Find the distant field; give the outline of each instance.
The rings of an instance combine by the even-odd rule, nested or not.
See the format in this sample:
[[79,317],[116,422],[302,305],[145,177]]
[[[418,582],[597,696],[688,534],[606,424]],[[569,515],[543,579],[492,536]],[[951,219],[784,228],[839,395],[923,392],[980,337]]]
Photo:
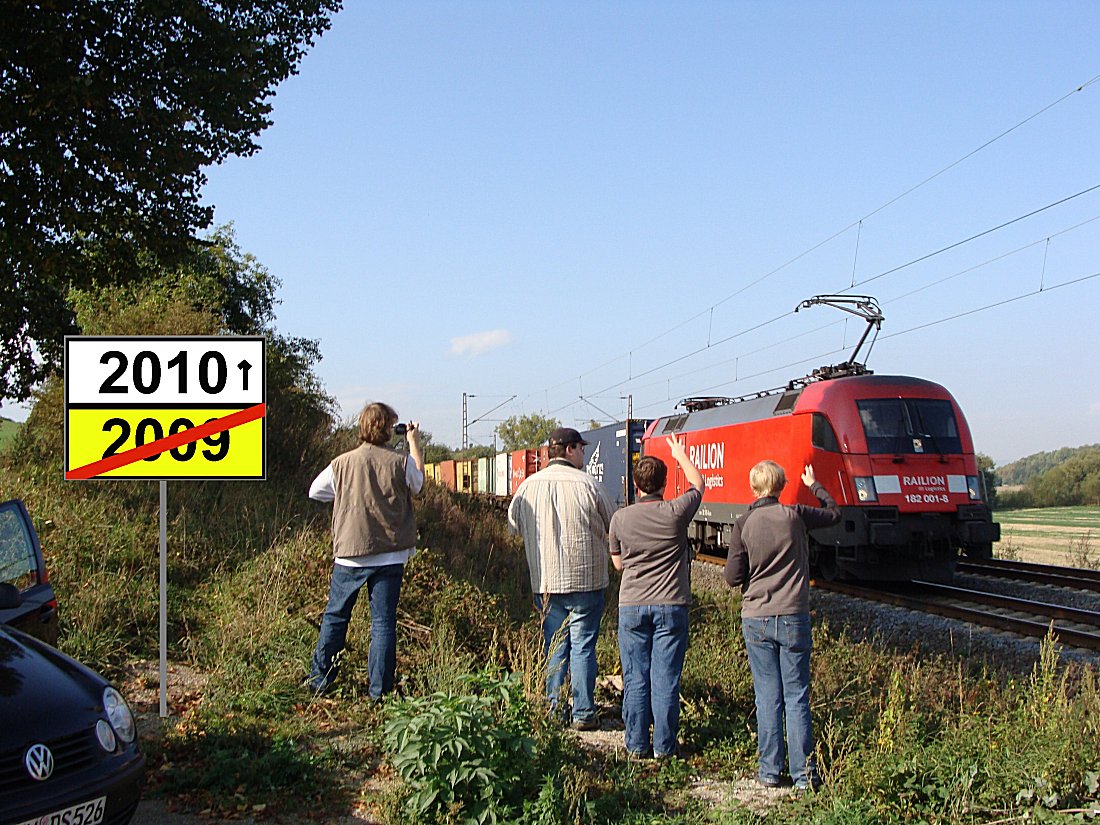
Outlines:
[[0,451],[4,450],[9,442],[14,438],[20,426],[18,423],[5,418],[0,418]]
[[1100,507],[1042,508],[994,512],[994,520],[1001,524],[1002,541],[994,545],[994,556],[1046,563],[1100,568]]

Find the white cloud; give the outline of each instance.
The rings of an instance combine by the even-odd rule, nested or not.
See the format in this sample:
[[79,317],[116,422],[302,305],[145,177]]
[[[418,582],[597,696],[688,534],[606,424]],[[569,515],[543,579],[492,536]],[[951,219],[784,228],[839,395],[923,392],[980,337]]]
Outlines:
[[499,329],[452,338],[449,354],[456,356],[465,356],[474,357],[482,355],[490,351],[508,345],[513,341],[510,331]]

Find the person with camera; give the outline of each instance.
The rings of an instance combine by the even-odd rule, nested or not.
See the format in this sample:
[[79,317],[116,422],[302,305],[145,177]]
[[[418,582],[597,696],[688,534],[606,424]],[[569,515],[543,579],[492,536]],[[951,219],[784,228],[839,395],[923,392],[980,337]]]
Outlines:
[[[318,695],[330,691],[336,680],[352,613],[362,588],[366,585],[371,613],[371,639],[368,656],[369,695],[376,702],[395,688],[397,608],[405,565],[415,551],[417,532],[412,499],[424,486],[424,463],[418,423],[400,424],[394,408],[382,403],[367,404],[358,418],[359,446],[338,456],[313,480],[309,492],[310,499],[333,503],[332,526],[334,560],[328,599],[306,686]],[[405,436],[408,446],[407,454],[387,446],[397,433]]]
[[556,428],[549,437],[549,464],[524,480],[515,492],[507,514],[511,532],[524,538],[531,585],[541,622],[547,664],[546,693],[551,710],[566,717],[568,705],[558,706],[568,676],[572,695],[572,726],[579,730],[597,730],[599,723],[594,697],[597,668],[596,649],[608,580],[608,532],[612,507],[591,476],[583,470],[586,443],[575,428]]

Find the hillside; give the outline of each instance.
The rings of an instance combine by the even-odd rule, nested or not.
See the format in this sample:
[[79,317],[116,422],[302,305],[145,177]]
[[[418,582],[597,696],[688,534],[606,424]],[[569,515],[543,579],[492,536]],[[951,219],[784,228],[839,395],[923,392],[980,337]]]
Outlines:
[[20,427],[19,423],[0,416],[0,451],[6,448],[7,444],[14,438]]
[[1066,447],[1053,451],[1036,453],[1017,460],[996,469],[996,473],[1002,485],[1009,486],[1022,485],[1063,463],[1090,451],[1100,450],[1100,443],[1075,447]]

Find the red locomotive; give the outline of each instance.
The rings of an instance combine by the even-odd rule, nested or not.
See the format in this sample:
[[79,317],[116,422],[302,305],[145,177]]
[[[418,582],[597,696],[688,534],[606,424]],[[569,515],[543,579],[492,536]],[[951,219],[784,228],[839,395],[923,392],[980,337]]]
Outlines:
[[698,551],[711,555],[725,556],[730,525],[753,501],[748,482],[749,469],[760,459],[774,459],[786,469],[789,482],[780,500],[816,505],[816,501],[797,480],[806,464],[813,464],[817,477],[836,499],[844,516],[838,525],[811,534],[812,563],[823,576],[872,580],[951,580],[959,551],[975,557],[989,557],[1001,534],[986,500],[968,425],[952,395],[939,384],[913,377],[875,375],[854,360],[872,328],[878,330],[883,316],[872,298],[861,296],[818,296],[801,305],[829,304],[866,318],[868,327],[849,361],[821,369],[782,388],[739,399],[712,398],[684,400],[685,413],[654,419],[643,438],[643,453],[663,458],[670,467],[670,494],[681,492],[685,482],[669,452],[664,437],[674,433],[683,439],[696,466],[703,472],[707,490],[690,535]]

